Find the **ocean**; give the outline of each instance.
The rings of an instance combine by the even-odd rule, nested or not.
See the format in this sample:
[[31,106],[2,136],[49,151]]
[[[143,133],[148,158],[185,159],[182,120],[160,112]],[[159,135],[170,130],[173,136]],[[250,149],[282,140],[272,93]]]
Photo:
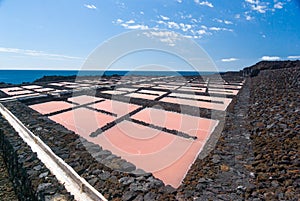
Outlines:
[[0,70],[0,82],[15,84],[20,84],[25,83],[32,82],[44,76],[70,76],[74,75],[87,76],[101,76],[104,74],[108,76],[115,75],[123,76],[130,75],[156,76],[185,76],[208,75],[216,73],[218,72],[207,72],[185,71],[180,71],[176,72],[168,71],[131,71],[133,72],[127,71],[87,71],[65,70]]

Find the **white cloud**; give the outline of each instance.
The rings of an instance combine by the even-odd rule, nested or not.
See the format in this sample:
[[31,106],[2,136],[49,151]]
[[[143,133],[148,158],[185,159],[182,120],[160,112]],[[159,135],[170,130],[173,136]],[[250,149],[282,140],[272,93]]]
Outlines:
[[144,15],[144,12],[142,11],[139,12],[141,13],[139,14]]
[[266,13],[267,7],[262,5],[253,5],[251,6],[252,10],[256,11],[260,13]]
[[274,6],[274,8],[278,9],[282,9],[283,7],[283,3],[281,2],[277,2]]
[[232,22],[228,20],[224,20],[215,18],[214,21],[216,21],[220,23],[223,23],[229,25],[230,24],[234,24]]
[[249,21],[255,19],[249,15],[245,15],[247,21],[248,20]]
[[192,25],[188,24],[181,23],[179,24],[180,26],[182,31],[186,32],[187,31],[191,29],[192,27]]
[[118,19],[115,21],[119,24],[123,22],[123,20],[122,19]]
[[223,20],[219,19],[218,20],[217,18],[212,20],[216,21],[220,23],[223,23]]
[[300,59],[300,56],[289,56],[286,58],[291,59]]
[[198,21],[199,20],[192,18],[194,19],[191,19],[192,24],[193,23],[197,23]]
[[201,1],[200,3],[200,0],[194,0],[195,3],[202,6],[207,6],[213,8],[214,7],[213,4],[207,1]]
[[226,31],[233,32],[233,30],[231,29],[219,27],[210,27],[209,30],[214,31]]
[[182,0],[177,0],[178,3],[182,3]]
[[167,22],[169,28],[173,28],[178,29],[181,27],[175,22]]
[[42,51],[32,50],[22,49],[16,48],[12,48],[0,47],[0,52],[5,53],[12,53],[25,55],[29,56],[40,57],[55,59],[83,59],[79,57],[75,57],[66,55],[57,54],[47,53]]
[[156,22],[159,24],[165,24],[167,23],[161,20],[160,20]]
[[206,30],[207,28],[207,26],[203,25],[201,25],[201,28]]
[[135,21],[131,19],[132,20],[130,20],[125,23],[130,24],[136,23],[135,22]]
[[202,30],[198,30],[197,33],[201,35],[207,34],[206,30],[200,29]]
[[209,30],[214,31],[219,31],[223,29],[219,27],[218,27],[210,27]]
[[223,62],[231,62],[236,61],[239,59],[235,58],[225,58],[220,60]]
[[230,24],[234,24],[230,21],[226,20],[224,20],[224,23],[228,25]]
[[258,0],[254,1],[256,0],[244,0],[247,2],[251,4],[258,4],[260,2]]
[[251,4],[251,10],[256,11],[260,13],[265,13],[267,9],[267,6],[266,6],[258,0],[245,0],[245,2],[246,2],[250,4]]
[[175,46],[177,40],[181,40],[181,39],[180,35],[174,32],[168,31],[152,31],[150,32],[145,32],[144,34],[148,37],[152,38],[156,38],[160,40],[161,42],[166,43],[170,46]]
[[241,15],[240,14],[236,14],[235,17],[236,19],[240,19]]
[[277,56],[263,56],[261,59],[261,60],[268,61],[280,60],[281,58]]
[[97,9],[97,7],[95,5],[91,4],[84,4],[85,7],[89,9]]
[[150,28],[146,25],[142,25],[138,24],[134,25],[130,25],[125,23],[122,23],[121,26],[127,29],[138,30],[146,30]]
[[162,20],[169,20],[171,18],[161,15],[160,16]]
[[[267,13],[265,12],[270,11],[275,12],[277,8],[278,9],[282,9],[284,4],[285,4],[283,0],[283,2],[276,0],[272,1],[275,3],[266,2],[268,1],[252,0],[245,0],[246,3],[250,4],[250,9],[259,13]],[[289,1],[291,0],[287,0]]]

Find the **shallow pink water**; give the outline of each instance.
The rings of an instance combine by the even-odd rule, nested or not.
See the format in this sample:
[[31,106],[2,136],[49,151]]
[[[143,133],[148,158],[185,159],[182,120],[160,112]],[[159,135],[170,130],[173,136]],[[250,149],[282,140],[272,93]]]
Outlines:
[[68,88],[73,89],[80,87],[79,85],[75,84],[73,85],[65,85],[64,87]]
[[218,121],[214,120],[197,117],[178,113],[166,111],[158,109],[151,108],[147,108],[130,117],[135,119],[151,124],[162,127],[168,128],[168,129],[180,131],[190,135],[191,136],[197,136],[199,139],[204,140],[208,137],[207,134],[211,132],[215,127],[218,123]]
[[216,110],[220,110],[225,111],[227,107],[230,102],[227,101],[223,103],[215,103],[202,101],[194,100],[183,99],[176,97],[177,98],[171,97],[165,97],[161,99],[161,101],[166,102],[178,104],[184,105],[188,105],[197,107],[211,109]]
[[93,105],[92,107],[96,109],[102,110],[116,114],[119,117],[129,113],[140,107],[140,106],[132,104],[130,104],[118,101],[110,100],[106,100],[101,102],[100,102]]
[[205,92],[206,90],[206,88],[202,88],[190,87],[182,87],[177,90],[183,91],[198,92]]
[[146,99],[153,100],[159,96],[153,95],[144,94],[134,93],[128,93],[130,94],[126,94],[125,96],[134,97],[132,98],[137,98]]
[[[147,108],[132,116],[132,118],[163,127],[184,132],[192,136],[198,136],[197,140],[188,139],[177,136],[155,129],[125,120],[121,122],[94,138],[88,136],[93,132],[110,122],[114,121],[115,117],[91,110],[87,108],[77,108],[77,109],[51,116],[49,118],[90,141],[98,144],[104,148],[134,164],[139,168],[146,170],[145,171],[152,172],[154,176],[162,180],[165,184],[169,184],[176,188],[180,185],[186,174],[202,149],[204,144],[218,123],[218,121],[207,119],[151,108]],[[120,116],[128,113],[136,109],[141,106],[110,100],[105,100],[105,101],[93,104],[92,107],[114,113]],[[61,101],[53,101],[45,103],[29,106],[32,108],[44,114],[59,110],[65,107],[69,108],[74,105]],[[95,101],[92,96],[76,97],[70,100],[83,104],[90,101]]]
[[42,103],[29,106],[31,108],[42,114],[48,114],[62,110],[71,108],[75,105],[62,101],[49,101],[51,102]]
[[58,123],[59,123],[68,129],[71,130],[80,135],[88,140],[92,139],[89,136],[91,133],[104,126],[108,123],[113,121],[116,119],[112,116],[108,115],[85,108],[79,108],[74,110],[62,113],[49,117],[49,118]]
[[63,83],[51,83],[47,85],[57,86],[61,86],[59,87],[66,85]]
[[104,93],[114,95],[120,95],[128,92],[123,91],[113,90],[108,90],[106,91],[101,91],[101,93]]
[[233,95],[237,95],[239,91],[239,90],[222,89],[210,88],[209,91],[209,93],[216,93],[220,94]]
[[1,88],[0,90],[7,94],[9,93],[7,92],[17,91],[21,91],[24,89],[20,87],[9,87],[7,88]]
[[11,96],[14,96],[21,95],[34,93],[32,91],[28,90],[21,90],[19,91],[12,91],[4,92],[7,94]]
[[166,85],[157,85],[159,86],[155,86],[151,88],[164,89],[168,89],[173,90],[179,87],[180,86]]
[[100,144],[103,148],[111,151],[115,154],[125,159],[130,162],[134,163],[137,167],[149,172],[151,172],[165,183],[171,185],[176,188],[179,186],[189,169],[192,163],[195,161],[205,142],[204,140],[198,140],[194,141],[173,135],[148,127],[127,121],[123,121],[117,125],[103,133],[103,134],[95,138],[91,139],[94,143]]
[[146,90],[144,89],[137,92],[143,93],[147,93],[155,95],[161,96],[167,93],[167,92],[158,91],[152,90]]
[[208,86],[212,87],[221,88],[222,89],[226,88],[233,89],[240,89],[243,87],[239,85],[240,86],[234,85],[221,85],[211,84]]
[[41,94],[39,93],[27,93],[29,94],[24,94],[13,96],[13,98],[22,98],[32,96],[37,96]]
[[22,86],[22,88],[29,89],[34,89],[41,88],[41,86],[37,85],[29,85],[25,86]]
[[39,89],[34,89],[34,91],[39,92],[46,92],[53,91],[56,89],[50,88],[37,88]]
[[120,87],[122,88],[116,88],[115,90],[119,91],[123,91],[130,92],[137,90],[136,88],[126,88]]
[[91,103],[98,101],[103,100],[102,98],[91,96],[85,95],[81,95],[83,96],[79,96],[68,98],[68,101],[70,101],[74,103],[80,104],[80,105],[84,104]]

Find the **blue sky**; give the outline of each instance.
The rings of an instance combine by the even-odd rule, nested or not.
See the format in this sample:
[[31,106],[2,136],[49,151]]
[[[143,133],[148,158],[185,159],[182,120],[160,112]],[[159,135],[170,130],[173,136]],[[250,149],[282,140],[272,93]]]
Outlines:
[[119,34],[132,30],[163,29],[176,32],[194,40],[204,49],[213,60],[220,71],[238,70],[262,60],[291,60],[300,59],[300,4],[298,0],[186,0],[129,0],[125,1],[115,0],[62,0],[58,1],[48,0],[39,1],[35,0],[18,1],[14,0],[0,0],[0,69],[79,69],[89,54],[98,46],[105,41]]

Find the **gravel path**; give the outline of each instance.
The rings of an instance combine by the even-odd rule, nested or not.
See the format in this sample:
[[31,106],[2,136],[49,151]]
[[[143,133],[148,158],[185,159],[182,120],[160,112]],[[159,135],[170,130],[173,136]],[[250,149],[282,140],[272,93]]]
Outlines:
[[11,201],[18,200],[15,194],[12,183],[11,182],[9,179],[8,173],[2,155],[1,151],[0,153],[0,200],[7,201]]

